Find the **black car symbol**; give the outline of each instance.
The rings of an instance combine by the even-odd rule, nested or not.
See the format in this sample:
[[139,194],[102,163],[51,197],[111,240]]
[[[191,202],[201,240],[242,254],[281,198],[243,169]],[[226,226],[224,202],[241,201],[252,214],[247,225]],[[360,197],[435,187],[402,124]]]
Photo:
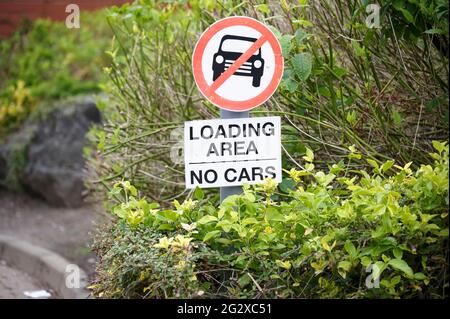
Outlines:
[[[214,54],[212,67],[213,71],[213,82],[239,58],[257,39],[253,38],[230,35],[224,35],[221,40],[218,52]],[[249,59],[240,66],[238,70],[234,72],[234,75],[245,76],[249,76],[253,77],[252,82],[253,87],[259,87],[262,75],[263,75],[264,61],[261,56],[261,48],[259,48]]]

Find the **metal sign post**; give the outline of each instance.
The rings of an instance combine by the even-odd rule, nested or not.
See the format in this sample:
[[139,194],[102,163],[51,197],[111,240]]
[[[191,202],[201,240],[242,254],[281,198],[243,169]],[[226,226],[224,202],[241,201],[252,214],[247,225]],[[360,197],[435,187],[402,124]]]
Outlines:
[[[221,203],[225,198],[232,195],[239,194],[242,192],[242,186],[229,186],[227,187],[220,187],[220,199]],[[246,118],[250,117],[249,112],[250,111],[238,112],[234,112],[223,109],[220,110],[220,115],[221,119],[245,118]]]

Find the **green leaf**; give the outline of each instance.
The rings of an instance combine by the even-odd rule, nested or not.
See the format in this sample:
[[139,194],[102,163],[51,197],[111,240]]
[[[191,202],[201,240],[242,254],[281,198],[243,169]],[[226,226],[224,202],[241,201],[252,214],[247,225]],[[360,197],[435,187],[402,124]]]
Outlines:
[[381,170],[384,172],[388,171],[394,164],[396,162],[393,160],[391,160],[386,162],[381,166]]
[[352,259],[356,258],[357,256],[357,252],[356,248],[351,241],[347,241],[344,245],[344,247],[345,249]]
[[108,193],[109,198],[111,198],[120,194],[121,192],[121,188],[117,187],[115,187],[111,189]]
[[344,260],[345,261],[340,261],[338,264],[338,268],[341,268],[348,272],[351,269],[352,263],[348,261]]
[[371,258],[367,256],[363,256],[361,259],[361,264],[366,267],[370,265],[372,262]]
[[137,195],[137,189],[132,185],[129,186],[129,190],[131,194],[131,195],[136,197]]
[[166,211],[162,211],[158,212],[157,216],[161,219],[164,220],[176,221],[180,215],[175,211],[171,210],[164,210]]
[[295,38],[298,44],[300,44],[304,41],[303,40],[307,38],[308,34],[303,29],[299,28],[295,33]]
[[366,159],[367,163],[371,165],[373,168],[374,166],[375,171],[378,172],[379,172],[379,167],[378,163],[374,160],[370,159]]
[[254,203],[256,200],[256,198],[253,192],[248,191],[246,192],[245,192],[243,196],[245,199],[251,203]]
[[282,35],[279,39],[282,51],[282,53],[283,57],[287,58],[292,48],[292,44],[291,39],[294,37],[291,35]]
[[394,286],[398,284],[401,280],[401,276],[395,276],[390,282],[390,284]]
[[174,226],[170,224],[161,224],[158,228],[158,230],[173,230],[174,228]]
[[314,161],[314,154],[312,150],[310,148],[306,147],[306,156],[303,156],[303,159],[310,163]]
[[215,231],[211,231],[207,233],[203,239],[204,243],[205,242],[211,239],[219,236],[221,232],[220,230],[213,230]]
[[393,109],[392,114],[392,118],[395,125],[400,126],[402,121],[402,118],[399,112],[395,109]]
[[300,80],[305,81],[307,80],[311,73],[312,67],[312,59],[310,54],[305,52],[301,53],[299,53],[295,55],[294,56],[291,61],[292,61],[293,68],[296,74],[299,78]]
[[237,195],[231,195],[229,196],[223,200],[221,206],[226,207],[231,207],[229,208],[236,206],[237,202],[239,198],[239,196]]
[[243,267],[245,265],[246,261],[248,258],[248,256],[244,254],[240,254],[234,261],[233,260],[231,264],[234,265],[238,265],[236,266]]
[[266,211],[266,219],[269,221],[284,221],[284,217],[283,215],[279,213],[277,209],[273,207],[268,207]]
[[365,50],[356,40],[352,40],[351,43],[352,47],[354,48],[355,52],[358,57],[363,57],[365,54]]
[[291,93],[296,91],[298,87],[298,83],[292,78],[287,78],[289,79],[284,79],[282,82],[282,87],[286,89],[288,92],[292,92]]
[[293,22],[296,26],[297,25],[305,27],[309,27],[313,25],[311,21],[306,20],[302,19],[296,19],[292,20],[292,24]]
[[432,29],[426,30],[425,33],[428,34],[446,34],[447,32],[445,30],[441,29],[434,28]]
[[403,251],[399,248],[397,248],[397,247],[393,249],[393,254],[396,259],[401,259],[403,255]]
[[200,219],[199,219],[197,223],[202,225],[205,224],[215,221],[219,220],[217,218],[217,217],[209,215],[205,216],[204,216]]
[[293,78],[294,74],[293,70],[290,68],[285,68],[283,72],[282,80],[285,80]]
[[311,262],[311,267],[315,269],[315,274],[320,274],[325,268],[328,264],[328,261],[322,260],[317,261],[319,262]]
[[241,288],[243,288],[248,285],[251,281],[250,275],[249,277],[248,274],[245,274],[240,277],[239,276],[238,283]]
[[255,8],[256,9],[261,12],[266,14],[270,14],[270,10],[267,4],[259,4],[254,6]]
[[423,280],[427,279],[426,275],[425,275],[421,272],[416,273],[414,275],[414,279],[419,280]]
[[113,209],[114,214],[118,216],[120,218],[125,218],[125,217],[127,214],[127,210],[120,205],[116,206]]
[[329,242],[335,238],[335,235],[333,234],[328,234],[326,235],[320,239],[320,243],[321,243],[323,248],[328,251],[331,252],[331,250],[335,247],[336,241],[330,246],[328,243]]
[[445,148],[445,145],[442,143],[438,141],[433,140],[432,143],[433,147],[440,153],[442,153]]
[[406,275],[411,277],[414,275],[413,271],[410,267],[404,260],[396,258],[389,261],[389,265],[393,268],[401,271],[406,274]]
[[344,278],[346,278],[346,273],[348,273],[350,271],[352,264],[351,262],[344,260],[345,261],[340,261],[338,264],[338,270],[342,270],[338,272],[340,273],[340,275]]
[[372,275],[374,280],[378,279],[386,268],[387,265],[382,261],[376,261],[372,269]]
[[228,233],[231,229],[233,225],[233,223],[228,220],[225,219],[220,221],[216,224],[216,228],[222,228],[223,230],[224,231]]
[[276,260],[275,262],[278,266],[287,270],[291,269],[292,265],[293,264],[289,261]]
[[281,192],[285,193],[289,193],[290,190],[294,190],[295,188],[295,182],[290,178],[286,178],[282,180],[282,181],[279,185]]
[[254,224],[258,223],[258,220],[256,218],[250,217],[248,218],[246,218],[242,220],[242,225],[245,226],[250,224]]
[[333,181],[336,176],[333,174],[325,174],[324,172],[320,171],[314,175],[314,176],[316,180],[320,185],[325,187]]
[[215,241],[215,242],[220,243],[225,245],[229,245],[232,244],[232,241],[226,238],[217,238]]
[[334,69],[333,67],[333,72],[336,76],[340,78],[346,75],[347,74],[347,70],[343,68],[339,67],[335,67]]
[[407,10],[402,8],[398,11],[401,11],[403,15],[407,21],[408,22],[414,24],[414,19],[413,15]]
[[355,110],[350,110],[352,111],[347,112],[346,117],[347,122],[353,126],[354,125],[357,123],[357,114]]
[[447,237],[449,236],[449,229],[447,228],[442,230],[439,231],[439,233],[438,231],[436,235],[438,236]]
[[200,187],[199,189],[198,185],[195,189],[194,194],[194,198],[197,200],[202,200],[204,197],[204,193]]

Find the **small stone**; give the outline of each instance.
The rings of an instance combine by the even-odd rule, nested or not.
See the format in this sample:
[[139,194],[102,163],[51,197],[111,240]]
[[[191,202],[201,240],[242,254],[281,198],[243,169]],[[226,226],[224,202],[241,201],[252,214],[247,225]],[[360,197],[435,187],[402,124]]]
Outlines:
[[52,296],[51,295],[51,294],[45,290],[38,290],[34,291],[25,291],[24,294],[26,296],[32,298],[46,299]]

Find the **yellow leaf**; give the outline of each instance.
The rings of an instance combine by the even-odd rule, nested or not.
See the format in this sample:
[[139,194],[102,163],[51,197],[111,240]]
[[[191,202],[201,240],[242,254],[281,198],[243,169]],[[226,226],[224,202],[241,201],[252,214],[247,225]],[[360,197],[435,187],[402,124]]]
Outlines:
[[292,265],[290,261],[286,261],[276,260],[276,264],[280,267],[288,270],[291,269]]
[[330,244],[329,246],[328,241],[332,239],[332,236],[328,235],[327,235],[323,237],[320,242],[321,242],[322,247],[329,252],[335,247],[336,243],[336,241],[334,241],[330,248]]
[[322,247],[326,250],[330,252],[331,252],[331,249],[327,242],[322,242]]
[[173,238],[169,238],[169,239],[166,237],[164,237],[159,239],[159,243],[154,245],[154,247],[159,248],[168,249],[171,244],[173,240]]

